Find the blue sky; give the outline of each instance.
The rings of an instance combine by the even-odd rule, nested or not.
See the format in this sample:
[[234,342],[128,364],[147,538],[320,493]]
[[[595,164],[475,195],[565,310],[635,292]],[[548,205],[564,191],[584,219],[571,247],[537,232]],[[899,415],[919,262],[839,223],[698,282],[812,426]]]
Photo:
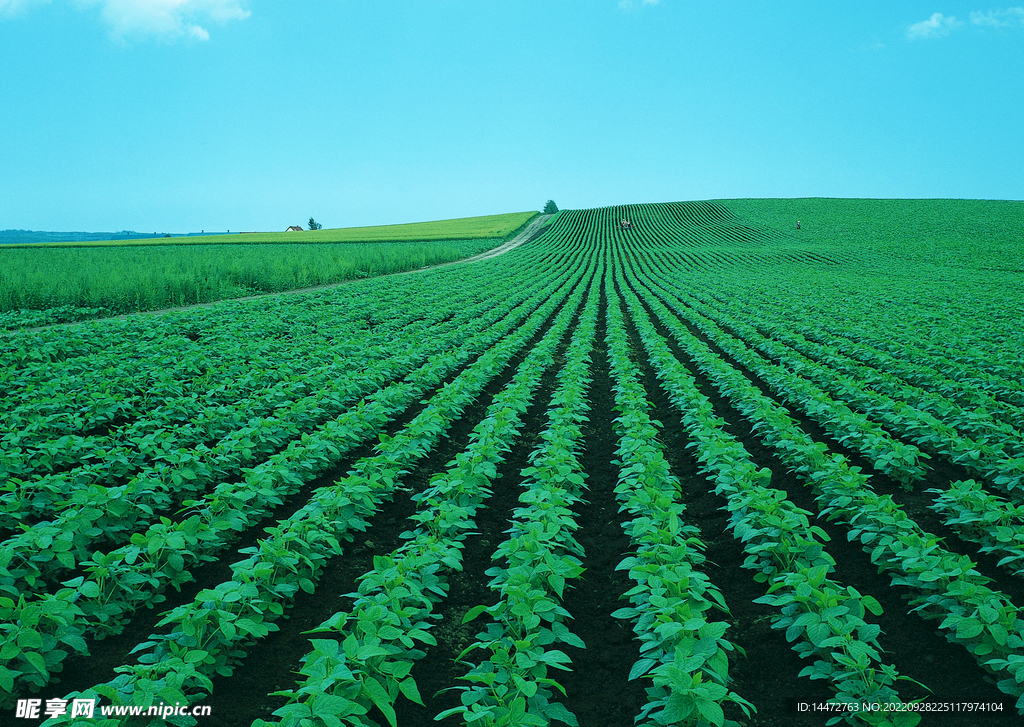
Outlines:
[[0,229],[169,231],[280,230],[314,216],[326,227],[383,224],[538,209],[551,197],[563,208],[729,197],[931,197],[1024,199],[1024,7],[973,2],[866,2],[854,3],[658,0],[308,0],[0,0]]

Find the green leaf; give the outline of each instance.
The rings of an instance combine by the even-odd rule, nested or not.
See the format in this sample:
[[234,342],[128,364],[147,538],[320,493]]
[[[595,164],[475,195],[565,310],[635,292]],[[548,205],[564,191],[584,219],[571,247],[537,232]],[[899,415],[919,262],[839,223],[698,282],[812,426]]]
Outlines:
[[25,660],[27,661],[41,673],[45,676],[49,676],[44,657],[37,652],[27,651],[22,654]]
[[806,631],[808,639],[814,646],[818,647],[832,633],[831,629],[827,623],[819,622],[808,626]]
[[1,690],[8,694],[12,694],[14,687],[15,673],[6,667],[0,666],[0,690]]
[[479,712],[474,712],[465,717],[466,722],[467,724],[479,721],[479,720],[491,717],[493,716],[493,711],[489,709]]
[[387,656],[388,652],[387,650],[379,646],[371,644],[364,644],[359,650],[355,658],[360,661],[366,661],[381,656]]
[[[460,706],[460,707],[451,708],[440,713],[434,717],[434,721],[441,721],[455,714],[463,714],[467,711],[465,707]],[[487,717],[491,714],[490,710],[487,711]]]
[[67,633],[63,633],[61,629],[57,629],[57,637],[62,642],[67,644],[80,653],[89,653],[89,648],[82,635],[69,629]]
[[486,605],[479,605],[470,609],[465,615],[462,620],[462,625],[470,622],[476,618],[482,613],[487,610],[488,606]]
[[965,618],[957,624],[956,635],[958,639],[972,639],[976,637],[984,631],[984,625],[975,619],[971,618]]
[[562,575],[552,574],[548,576],[548,583],[561,599],[565,584],[565,579]]
[[34,629],[29,629],[25,628],[19,632],[16,640],[17,646],[24,650],[33,649],[43,649],[43,639],[39,632]]
[[699,701],[697,705],[700,712],[712,725],[721,726],[724,722],[724,713],[722,708],[718,703],[711,701]]
[[515,698],[510,706],[510,723],[514,725],[519,724],[526,711],[526,701],[524,697],[520,696]]
[[877,638],[881,633],[881,628],[876,624],[866,624],[857,630],[859,638],[863,641],[869,642]]
[[410,700],[422,706],[425,706],[422,700],[416,684],[413,678],[409,677],[399,682],[399,690]]
[[658,663],[656,659],[648,658],[643,658],[636,662],[631,669],[628,679],[631,681],[636,679],[645,674]]
[[359,643],[357,638],[354,634],[350,634],[343,640],[343,647],[347,658],[351,660],[355,659],[359,649]]
[[381,684],[375,678],[370,678],[363,682],[363,686],[371,700],[384,715],[392,727],[397,727],[397,718],[389,696],[387,692]]
[[546,716],[550,718],[564,723],[572,727],[578,727],[578,718],[563,705],[557,702],[550,702],[545,709]]
[[237,619],[235,624],[239,631],[247,635],[261,635],[265,627],[247,618]]
[[194,664],[202,662],[208,655],[208,652],[203,650],[189,650],[185,655],[184,661],[188,664]]

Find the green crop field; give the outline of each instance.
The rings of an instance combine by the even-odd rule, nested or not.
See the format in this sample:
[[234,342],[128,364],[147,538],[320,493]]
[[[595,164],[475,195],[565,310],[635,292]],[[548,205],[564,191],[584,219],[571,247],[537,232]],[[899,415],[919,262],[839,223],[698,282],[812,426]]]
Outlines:
[[1024,356],[1021,202],[804,199],[641,204],[560,212],[543,234],[499,257],[313,292],[222,303],[206,308],[0,336],[4,393],[0,403],[0,711],[9,716],[35,698],[40,716],[18,724],[82,725],[61,707],[78,698],[95,707],[94,725],[366,726],[503,725],[807,727],[828,725],[1019,727],[1024,709]]
[[141,242],[57,243],[0,247],[0,328],[19,328],[202,303],[263,293],[284,291],[409,270],[455,261],[491,249],[523,228],[538,212],[529,212],[413,224],[301,232],[185,238]]
[[374,226],[305,230],[297,232],[245,232],[232,234],[124,240],[36,243],[28,245],[12,245],[8,247],[108,247],[141,246],[219,245],[359,243],[366,242],[420,242],[503,238],[526,224],[537,212],[523,212],[423,222]]

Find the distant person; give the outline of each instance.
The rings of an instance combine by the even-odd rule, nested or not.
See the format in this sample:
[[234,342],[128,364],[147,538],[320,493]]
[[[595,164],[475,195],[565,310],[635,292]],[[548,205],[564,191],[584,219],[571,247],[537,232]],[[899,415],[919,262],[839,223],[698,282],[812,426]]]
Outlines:
[[796,229],[800,230],[801,228],[801,222],[798,220],[796,224]]

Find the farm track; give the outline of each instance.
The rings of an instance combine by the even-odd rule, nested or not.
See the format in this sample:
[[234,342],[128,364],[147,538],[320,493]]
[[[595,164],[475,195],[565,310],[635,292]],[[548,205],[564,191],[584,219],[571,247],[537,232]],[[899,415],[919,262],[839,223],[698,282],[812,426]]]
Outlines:
[[[92,656],[54,657],[78,642],[53,623],[29,627],[36,608],[97,604],[96,565],[51,570],[39,583],[83,574],[88,582],[16,601],[0,596],[0,687],[17,678],[12,698],[36,692],[45,699],[96,689],[102,703],[160,698],[209,705],[214,713],[199,722],[220,727],[299,727],[300,710],[351,710],[345,724],[384,725],[466,724],[469,714],[530,715],[543,724],[620,727],[640,716],[688,725],[671,710],[700,709],[703,727],[818,727],[828,716],[796,709],[797,702],[821,703],[865,690],[887,700],[998,704],[1002,711],[925,713],[923,727],[1019,725],[1010,675],[1024,652],[1024,621],[1013,616],[1024,601],[1024,585],[930,507],[939,491],[979,470],[961,456],[967,441],[938,415],[999,433],[1008,452],[1021,445],[1018,434],[969,409],[979,399],[930,362],[891,365],[902,378],[874,400],[880,406],[907,384],[929,390],[913,439],[931,436],[924,468],[883,470],[869,440],[848,433],[886,430],[885,447],[913,448],[899,420],[847,415],[842,430],[833,421],[848,388],[814,398],[817,411],[793,395],[809,378],[779,379],[773,353],[790,344],[776,309],[761,298],[774,283],[747,269],[766,265],[782,284],[802,276],[841,276],[859,257],[748,223],[715,202],[566,211],[515,253],[491,264],[372,281],[306,297],[129,323],[109,343],[71,334],[40,349],[62,381],[39,398],[39,407],[55,406],[81,376],[87,391],[104,383],[88,366],[121,357],[139,372],[149,371],[160,344],[131,355],[133,336],[177,336],[164,365],[192,371],[188,391],[165,387],[140,410],[99,411],[80,421],[52,419],[53,433],[78,425],[84,443],[141,437],[152,414],[178,397],[206,395],[203,358],[189,359],[191,347],[226,348],[218,369],[236,377],[244,360],[266,368],[275,356],[297,359],[265,379],[294,383],[264,403],[262,378],[219,391],[227,405],[294,407],[303,422],[257,455],[194,491],[176,488],[125,540],[160,535],[159,513],[180,533],[180,499],[207,498],[225,543],[186,539],[176,547],[189,566],[125,551],[119,572],[177,573],[179,593],[164,576],[137,589],[123,633],[83,630]],[[302,394],[314,405],[358,373],[401,358],[405,366],[359,394],[388,401],[357,434],[331,433],[325,418],[296,404]],[[842,492],[899,515],[905,532],[922,533],[945,560],[915,582],[914,564],[893,566],[900,548],[869,529],[877,512],[836,509]],[[986,448],[988,490],[1018,495],[1012,460]],[[812,584],[835,603],[868,604],[867,611],[799,603],[797,612],[774,604]],[[7,593],[25,573],[22,560],[43,562],[47,547],[40,538],[35,551],[8,551]],[[47,378],[22,350],[18,386],[34,392]],[[866,349],[851,372],[870,376],[890,359]],[[241,442],[248,414],[205,447]],[[846,713],[843,722],[891,727],[880,713]],[[117,402],[131,373],[102,390]],[[965,587],[976,586],[991,599],[978,610]],[[32,676],[43,658],[62,681]],[[831,639],[807,627],[824,612]],[[46,523],[11,510],[33,534]],[[826,373],[841,360],[822,354],[813,364]],[[180,474],[197,451],[179,447]],[[325,333],[314,342],[301,335],[307,325]],[[51,467],[57,474],[76,471],[73,460]],[[160,463],[161,454],[136,464],[141,472]],[[194,546],[214,555],[208,563],[189,553]],[[997,388],[998,376],[979,370],[978,378]],[[358,360],[363,344],[376,348],[373,359]],[[842,659],[857,652],[870,655],[852,666]],[[247,314],[260,340],[243,334]],[[32,446],[52,446],[42,428]],[[265,474],[280,492],[260,491]],[[984,626],[997,606],[1009,614]],[[488,688],[485,675],[507,680]],[[324,680],[323,664],[339,666]]]

